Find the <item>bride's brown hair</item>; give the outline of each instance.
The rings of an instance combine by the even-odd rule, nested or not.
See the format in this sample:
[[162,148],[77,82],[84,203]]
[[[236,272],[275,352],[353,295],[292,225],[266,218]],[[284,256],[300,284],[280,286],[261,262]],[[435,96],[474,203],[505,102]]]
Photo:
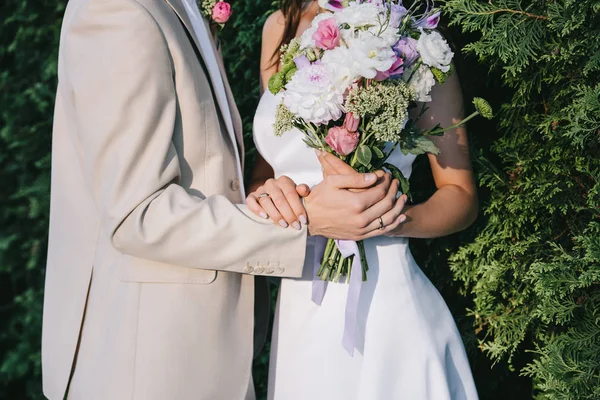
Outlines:
[[291,40],[295,38],[300,22],[303,13],[306,8],[313,0],[306,1],[304,0],[280,0],[280,8],[284,17],[284,31],[282,37],[271,58],[272,65],[276,65],[279,61],[279,50],[282,45],[290,43]]

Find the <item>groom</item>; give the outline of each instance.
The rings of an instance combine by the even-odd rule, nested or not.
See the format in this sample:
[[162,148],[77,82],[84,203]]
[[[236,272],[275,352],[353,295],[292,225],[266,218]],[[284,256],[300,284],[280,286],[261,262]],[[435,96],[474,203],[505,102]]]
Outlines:
[[[254,398],[251,374],[253,346],[254,275],[301,277],[307,230],[279,229],[271,222],[255,218],[242,204],[244,196],[241,184],[243,155],[241,123],[207,25],[192,0],[70,0],[64,19],[59,56],[59,79],[53,136],[52,195],[43,328],[43,390],[48,399],[101,400],[139,399],[144,400],[238,400]],[[320,232],[323,227],[334,236],[354,235],[348,222],[382,199],[390,179],[376,185],[359,197],[344,189],[373,187],[374,176],[356,174],[329,179],[317,187],[320,195],[307,206],[311,232]]]

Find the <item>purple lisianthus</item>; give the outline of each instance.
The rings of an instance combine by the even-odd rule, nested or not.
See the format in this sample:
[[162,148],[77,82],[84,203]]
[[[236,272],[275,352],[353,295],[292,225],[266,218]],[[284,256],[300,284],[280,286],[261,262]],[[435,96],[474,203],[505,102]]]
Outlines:
[[419,54],[417,50],[417,40],[407,36],[400,38],[400,40],[394,45],[393,49],[398,57],[401,57],[404,61],[404,66],[408,67],[414,63],[419,57]]
[[393,4],[391,5],[390,14],[390,25],[395,28],[398,28],[401,24],[401,22],[404,17],[407,13],[407,9],[400,4]]
[[293,60],[296,66],[299,70],[304,68],[308,66],[310,66],[311,63],[309,59],[304,55],[298,57]]
[[382,72],[378,71],[374,79],[377,81],[382,81],[388,79],[393,79],[400,78],[404,71],[404,60],[398,56],[396,60],[389,70]]
[[418,26],[423,28],[426,29],[435,29],[438,25],[440,20],[440,16],[441,14],[439,11],[421,21],[418,25]]
[[330,11],[339,11],[343,9],[348,4],[344,4],[344,0],[325,0],[327,1],[319,0],[319,5],[323,8]]

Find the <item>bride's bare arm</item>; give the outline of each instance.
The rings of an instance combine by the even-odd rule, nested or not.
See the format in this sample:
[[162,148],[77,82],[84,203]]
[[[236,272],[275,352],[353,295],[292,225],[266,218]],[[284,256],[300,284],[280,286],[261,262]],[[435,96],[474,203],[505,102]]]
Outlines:
[[260,66],[260,78],[261,94],[267,89],[268,82],[272,75],[278,71],[279,67],[279,58],[277,55],[273,56],[278,49],[279,44],[284,34],[285,22],[284,16],[280,9],[268,17],[263,27]]
[[[432,197],[425,202],[417,205],[407,207],[405,212],[407,220],[389,235],[424,238],[441,237],[464,229],[473,223],[477,217],[478,207],[477,195],[468,148],[467,132],[464,126],[447,132],[443,136],[433,138],[441,152],[438,156],[429,155],[431,167],[437,190]],[[443,85],[434,87],[432,94],[432,102],[428,104],[429,109],[420,121],[421,127],[426,128],[432,127],[439,123],[443,126],[449,126],[461,120],[463,116],[463,101],[461,89],[457,76],[453,74]]]

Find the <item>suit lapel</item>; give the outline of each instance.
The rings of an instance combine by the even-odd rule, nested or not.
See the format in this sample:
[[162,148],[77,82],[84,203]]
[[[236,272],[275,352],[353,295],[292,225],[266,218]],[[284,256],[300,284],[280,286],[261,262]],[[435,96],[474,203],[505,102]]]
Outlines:
[[227,81],[221,58],[210,36],[209,30],[204,20],[199,21],[204,32],[198,33],[201,35],[205,33],[204,41],[197,33],[183,3],[179,0],[166,0],[170,6],[178,16],[192,40],[194,45],[199,52],[205,64],[221,113],[231,140],[238,154],[238,157],[243,164],[244,153],[241,120]]
[[236,136],[237,142],[239,147],[242,164],[242,168],[243,168],[245,156],[244,146],[243,131],[243,125],[242,120],[235,102],[227,77],[220,51],[218,51],[217,55],[217,59],[223,80],[230,108],[233,125]]

